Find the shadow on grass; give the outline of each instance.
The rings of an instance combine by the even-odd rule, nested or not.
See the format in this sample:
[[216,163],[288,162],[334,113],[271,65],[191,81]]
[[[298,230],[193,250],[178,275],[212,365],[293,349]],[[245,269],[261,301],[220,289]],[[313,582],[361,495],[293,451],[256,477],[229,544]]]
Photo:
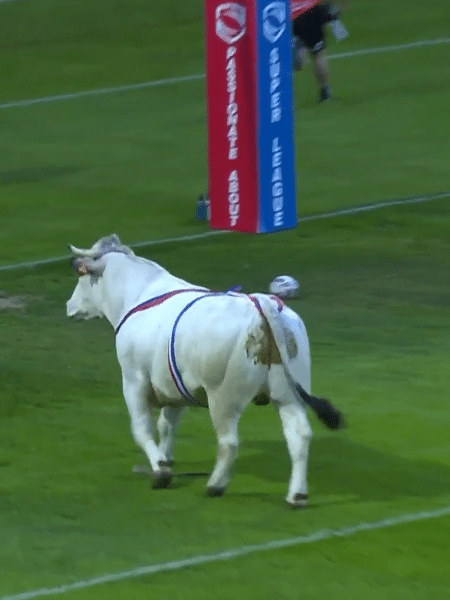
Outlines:
[[[343,437],[336,436],[316,439],[312,441],[309,465],[309,483],[312,493],[317,492],[333,495],[353,495],[364,501],[393,500],[407,496],[423,498],[431,498],[450,493],[450,467],[432,462],[410,460],[386,454]],[[242,443],[242,454],[236,462],[236,472],[251,474],[269,482],[288,482],[290,474],[290,461],[284,441],[272,441],[246,442]],[[252,449],[251,455],[245,451]]]
[[[450,467],[429,461],[408,459],[391,455],[350,440],[344,436],[338,435],[312,439],[308,476],[311,497],[318,493],[333,496],[344,497],[348,500],[334,500],[332,504],[347,503],[351,501],[390,501],[406,497],[433,498],[450,494]],[[284,440],[243,441],[240,446],[240,454],[237,458],[234,471],[236,475],[247,475],[259,478],[264,482],[288,484],[291,467],[290,459]],[[214,460],[207,461],[183,462],[175,462],[173,488],[181,488],[190,487],[194,480],[204,480],[205,484],[209,476],[205,473],[188,475],[186,472],[194,471],[211,472],[214,465]],[[226,495],[252,497],[267,501],[279,502],[279,496],[270,491],[265,492],[263,484],[249,492],[241,493],[235,491],[235,486],[231,485]]]
[[84,170],[84,167],[74,166],[44,165],[45,166],[19,168],[6,171],[0,171],[0,184],[4,185],[21,183],[38,182],[62,176],[74,174]]

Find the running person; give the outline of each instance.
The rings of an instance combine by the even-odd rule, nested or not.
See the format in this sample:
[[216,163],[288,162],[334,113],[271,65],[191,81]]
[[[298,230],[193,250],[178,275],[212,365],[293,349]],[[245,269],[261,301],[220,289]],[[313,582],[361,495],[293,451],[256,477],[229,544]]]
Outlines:
[[325,36],[324,25],[328,22],[339,18],[339,10],[333,6],[327,3],[322,4],[321,0],[290,0],[293,37],[294,69],[299,71],[303,69],[306,61],[307,50],[312,57],[314,74],[319,86],[319,101],[329,100],[332,96],[329,84],[329,73],[328,64],[325,53]]

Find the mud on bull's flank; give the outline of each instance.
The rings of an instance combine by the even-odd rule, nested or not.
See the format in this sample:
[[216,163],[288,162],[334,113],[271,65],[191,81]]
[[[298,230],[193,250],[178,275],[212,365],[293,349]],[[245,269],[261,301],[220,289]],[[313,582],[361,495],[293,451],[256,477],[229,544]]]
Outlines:
[[[247,357],[252,357],[255,364],[263,364],[267,365],[276,364],[282,364],[281,357],[271,330],[267,322],[265,320],[259,328],[249,332],[246,341],[245,346]],[[284,333],[286,340],[287,351],[289,358],[294,358],[298,353],[298,348],[294,335],[284,327]]]

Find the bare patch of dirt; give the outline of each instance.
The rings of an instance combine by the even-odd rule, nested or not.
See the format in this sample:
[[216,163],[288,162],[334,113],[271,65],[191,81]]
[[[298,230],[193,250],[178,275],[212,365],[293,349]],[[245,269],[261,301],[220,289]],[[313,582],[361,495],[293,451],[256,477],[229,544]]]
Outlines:
[[24,312],[27,306],[30,302],[40,300],[40,297],[29,294],[9,295],[5,291],[0,290],[0,310],[15,310],[19,311]]

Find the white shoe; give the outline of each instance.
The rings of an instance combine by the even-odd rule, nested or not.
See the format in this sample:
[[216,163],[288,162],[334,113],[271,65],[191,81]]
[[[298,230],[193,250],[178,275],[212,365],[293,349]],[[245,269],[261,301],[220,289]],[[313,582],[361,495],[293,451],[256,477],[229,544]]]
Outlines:
[[338,19],[330,22],[329,25],[334,36],[337,41],[341,41],[345,39],[349,36],[349,32],[346,29],[342,22]]

